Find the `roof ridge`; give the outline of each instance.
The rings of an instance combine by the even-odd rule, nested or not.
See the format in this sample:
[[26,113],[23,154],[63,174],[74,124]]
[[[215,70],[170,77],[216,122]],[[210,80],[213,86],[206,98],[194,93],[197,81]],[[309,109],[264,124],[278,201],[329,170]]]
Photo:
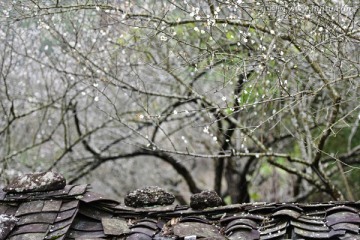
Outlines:
[[[146,203],[153,202],[149,205],[132,207],[124,205],[113,199],[92,191],[89,184],[81,185],[66,185],[61,189],[53,189],[48,191],[22,192],[7,192],[0,190],[0,240],[41,239],[76,239],[80,238],[93,239],[112,239],[117,236],[127,240],[136,239],[195,239],[199,238],[212,239],[288,239],[296,238],[315,239],[360,239],[360,202],[348,202],[300,203],[279,203],[257,202],[214,206],[202,205],[198,202],[195,208],[185,205],[159,205],[158,198],[171,196],[157,188],[141,189],[131,193],[140,193],[135,196],[138,202],[142,202],[141,197],[145,198]],[[206,196],[217,197],[212,193],[199,194],[196,200],[207,202]],[[215,199],[214,203],[219,204]]]

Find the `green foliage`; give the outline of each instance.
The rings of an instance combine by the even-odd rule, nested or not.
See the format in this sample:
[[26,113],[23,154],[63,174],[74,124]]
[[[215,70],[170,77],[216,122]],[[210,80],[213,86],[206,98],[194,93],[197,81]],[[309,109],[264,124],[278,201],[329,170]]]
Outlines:
[[[332,134],[329,138],[326,143],[325,150],[327,152],[335,154],[339,154],[347,152],[349,136],[351,135],[351,130],[353,129],[349,126],[350,127],[345,127],[338,130],[336,129],[333,130],[337,133],[336,134]],[[350,148],[353,148],[360,145],[360,129],[358,128],[355,133],[352,139]]]
[[232,204],[231,197],[232,196],[226,196],[223,200],[226,205],[228,205]]
[[234,109],[232,108],[226,108],[225,111],[227,115],[231,115],[234,111]]
[[260,170],[260,174],[265,177],[271,176],[273,173],[273,166],[272,166],[267,162],[265,162],[261,165]]
[[[355,201],[360,199],[360,169],[356,168],[358,169],[349,169],[347,173],[346,171],[346,176],[349,182],[351,190],[352,193]],[[344,189],[343,187],[342,189]]]
[[262,199],[260,198],[262,198],[260,193],[256,192],[252,192],[251,194],[250,192],[250,198],[254,201],[258,201]]
[[226,36],[227,39],[231,41],[232,40],[234,40],[235,36],[234,38],[235,34],[234,32],[230,30],[231,31],[227,31]]
[[116,44],[119,44],[121,46],[126,46],[127,42],[124,38],[125,37],[119,37],[116,42],[118,43]]

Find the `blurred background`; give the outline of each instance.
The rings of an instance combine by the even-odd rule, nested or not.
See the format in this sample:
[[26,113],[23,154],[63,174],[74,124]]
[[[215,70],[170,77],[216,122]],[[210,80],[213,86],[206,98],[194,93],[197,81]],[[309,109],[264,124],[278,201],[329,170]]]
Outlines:
[[192,193],[213,188],[228,203],[263,201],[274,202],[297,201],[360,200],[360,145],[359,6],[353,1],[300,1],[223,1],[209,0],[81,1],[45,0],[40,1],[4,1],[0,4],[0,187],[5,186],[12,177],[25,173],[52,170],[63,173],[70,184],[90,183],[96,191],[121,200],[129,191],[146,186],[157,185],[175,194],[179,203],[187,204]]

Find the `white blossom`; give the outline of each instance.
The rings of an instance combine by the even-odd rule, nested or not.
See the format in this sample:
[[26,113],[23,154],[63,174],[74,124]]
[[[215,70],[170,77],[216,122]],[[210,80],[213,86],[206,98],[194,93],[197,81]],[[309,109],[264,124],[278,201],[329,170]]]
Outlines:
[[167,41],[168,38],[164,35],[161,35],[160,38],[161,41]]
[[[203,132],[208,134],[209,132],[209,127],[207,125],[205,128],[204,126]],[[360,115],[359,114],[359,116],[360,116]]]

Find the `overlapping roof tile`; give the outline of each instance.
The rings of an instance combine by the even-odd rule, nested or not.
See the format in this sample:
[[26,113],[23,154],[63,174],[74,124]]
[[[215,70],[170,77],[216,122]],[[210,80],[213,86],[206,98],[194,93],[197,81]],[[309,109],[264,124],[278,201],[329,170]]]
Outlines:
[[[69,239],[119,239],[134,240],[144,239],[169,240],[182,239],[186,240],[199,239],[232,239],[349,239],[360,239],[360,202],[335,202],[316,204],[284,203],[252,203],[228,205],[194,209],[188,206],[179,206],[175,204],[164,206],[158,206],[155,198],[153,202],[154,206],[134,207],[125,206],[114,200],[91,191],[89,185],[66,185],[59,189],[53,187],[47,190],[25,191],[0,191],[0,240],[11,239],[9,240]],[[160,189],[162,196],[170,196],[165,193]],[[156,188],[151,188],[151,195]],[[144,194],[140,189],[139,193]],[[40,176],[50,176],[44,174]],[[159,201],[164,202],[164,198]]]

